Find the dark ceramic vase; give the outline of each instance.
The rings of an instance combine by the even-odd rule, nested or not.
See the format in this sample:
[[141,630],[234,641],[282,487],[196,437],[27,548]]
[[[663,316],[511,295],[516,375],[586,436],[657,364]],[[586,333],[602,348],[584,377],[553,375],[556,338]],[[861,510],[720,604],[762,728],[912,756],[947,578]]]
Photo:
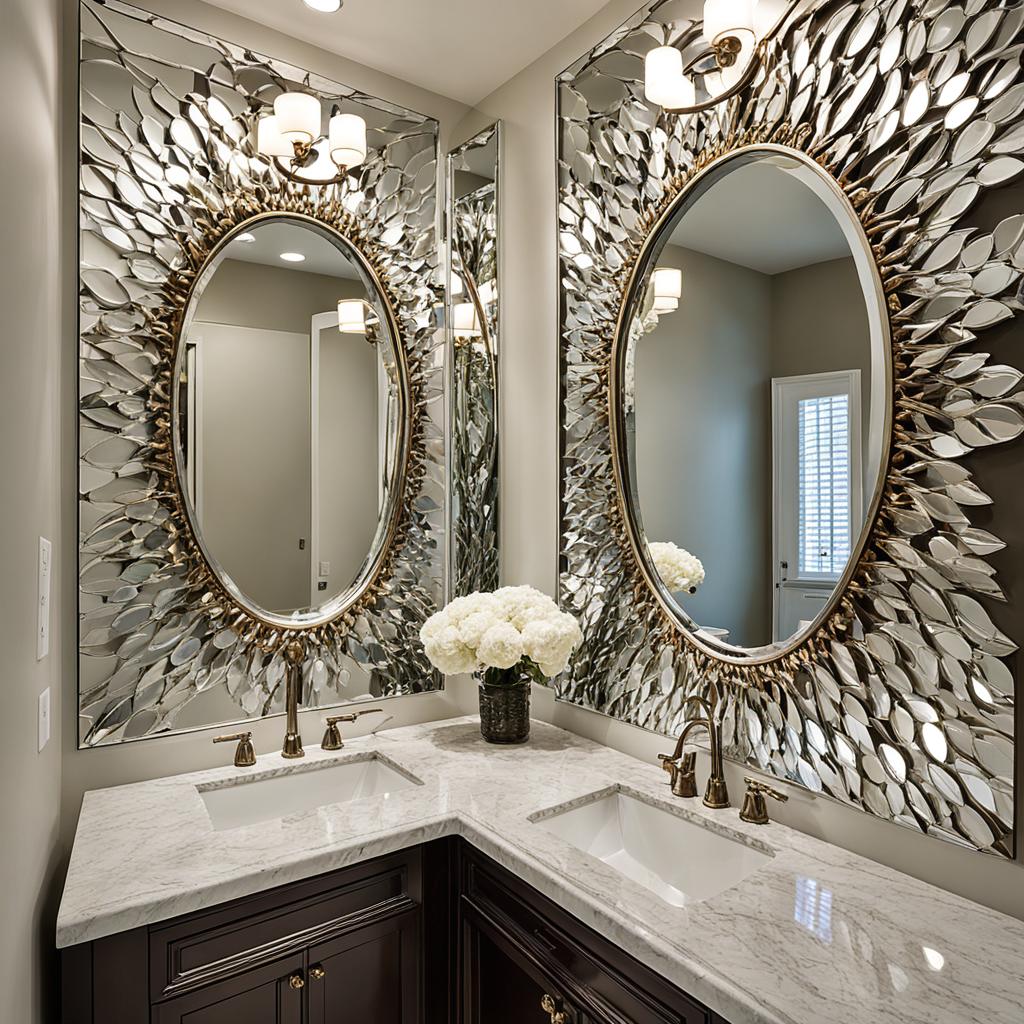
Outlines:
[[529,678],[514,668],[507,670],[488,670],[479,684],[480,729],[482,737],[488,742],[498,744],[520,744],[528,741],[530,730],[529,712],[531,687]]

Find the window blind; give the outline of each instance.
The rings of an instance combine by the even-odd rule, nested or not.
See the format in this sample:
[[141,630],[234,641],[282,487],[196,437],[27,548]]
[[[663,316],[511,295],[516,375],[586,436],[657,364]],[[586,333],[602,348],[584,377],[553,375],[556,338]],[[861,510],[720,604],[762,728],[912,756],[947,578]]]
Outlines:
[[800,574],[839,578],[848,561],[851,547],[850,503],[851,499],[850,404],[846,393],[799,400],[798,414],[799,452],[799,552]]

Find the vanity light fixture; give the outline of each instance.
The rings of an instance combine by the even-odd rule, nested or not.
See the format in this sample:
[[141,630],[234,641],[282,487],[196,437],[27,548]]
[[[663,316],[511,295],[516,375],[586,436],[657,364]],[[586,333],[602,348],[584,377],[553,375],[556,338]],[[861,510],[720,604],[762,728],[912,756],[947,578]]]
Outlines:
[[[758,0],[705,0],[703,25],[684,35],[677,44],[657,47],[648,52],[645,59],[645,96],[649,101],[677,114],[686,115],[706,110],[738,93],[752,78],[758,64],[759,43],[775,34],[798,5],[800,0],[788,0],[783,13],[774,20],[772,16],[778,5]],[[693,45],[703,36],[708,45],[684,65],[683,52],[693,53]],[[698,104],[694,76],[700,78],[708,98]]]
[[277,170],[289,180],[297,183],[325,186],[344,182],[352,169],[364,163],[367,154],[366,121],[358,115],[334,111],[329,119],[326,137],[321,131],[322,113],[320,100],[312,94],[301,92],[283,92],[274,100],[273,114],[262,116],[257,123],[257,152],[271,158]]
[[676,268],[666,267],[659,267],[654,270],[651,283],[653,295],[653,311],[659,315],[676,311],[679,307],[682,291],[682,271]]
[[300,263],[305,261],[306,257],[300,253],[288,251],[280,253],[279,257],[282,261],[290,263]]
[[704,7],[704,33],[714,51],[719,68],[731,67],[736,64],[744,48],[751,50],[756,42],[755,17],[756,0],[706,0]]

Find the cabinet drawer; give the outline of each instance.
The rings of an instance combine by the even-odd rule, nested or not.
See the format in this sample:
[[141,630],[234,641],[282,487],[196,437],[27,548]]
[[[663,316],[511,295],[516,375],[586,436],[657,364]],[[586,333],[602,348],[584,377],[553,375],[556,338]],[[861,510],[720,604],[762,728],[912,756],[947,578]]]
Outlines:
[[463,900],[469,910],[482,915],[540,963],[544,963],[565,994],[595,1024],[713,1024],[717,1020],[710,1012],[633,958],[499,866],[474,852],[464,858]]
[[419,905],[421,893],[419,850],[412,850],[252,896],[151,928],[149,935],[150,998],[157,1001],[248,969],[315,942],[406,911]]

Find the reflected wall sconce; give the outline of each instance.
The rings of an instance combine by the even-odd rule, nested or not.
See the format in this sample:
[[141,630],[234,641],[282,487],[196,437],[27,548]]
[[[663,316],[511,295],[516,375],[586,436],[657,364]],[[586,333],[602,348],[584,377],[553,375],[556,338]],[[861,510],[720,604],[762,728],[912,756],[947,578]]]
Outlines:
[[679,307],[682,291],[682,271],[676,268],[660,267],[653,272],[651,284],[653,295],[653,312],[659,315],[676,311]]
[[274,113],[260,118],[257,124],[257,150],[261,156],[270,157],[278,171],[287,179],[297,183],[323,186],[342,183],[353,169],[363,163],[367,155],[366,122],[358,115],[334,111],[329,119],[327,135],[321,133],[322,113],[320,100],[311,94],[300,92],[284,92],[274,100]]
[[452,324],[453,332],[456,338],[462,340],[482,337],[482,330],[476,306],[473,302],[455,304],[452,313]]
[[[706,110],[738,93],[751,80],[759,62],[757,58],[761,42],[775,35],[798,4],[800,0],[788,0],[782,14],[771,24],[771,9],[779,6],[764,0],[705,0],[703,22],[684,33],[675,45],[658,46],[648,52],[645,59],[645,96],[649,101],[677,114],[691,114]],[[698,76],[709,98],[698,103],[696,81]],[[684,63],[684,52],[690,58]]]
[[339,300],[337,305],[339,330],[341,333],[366,335],[366,302],[361,299]]

